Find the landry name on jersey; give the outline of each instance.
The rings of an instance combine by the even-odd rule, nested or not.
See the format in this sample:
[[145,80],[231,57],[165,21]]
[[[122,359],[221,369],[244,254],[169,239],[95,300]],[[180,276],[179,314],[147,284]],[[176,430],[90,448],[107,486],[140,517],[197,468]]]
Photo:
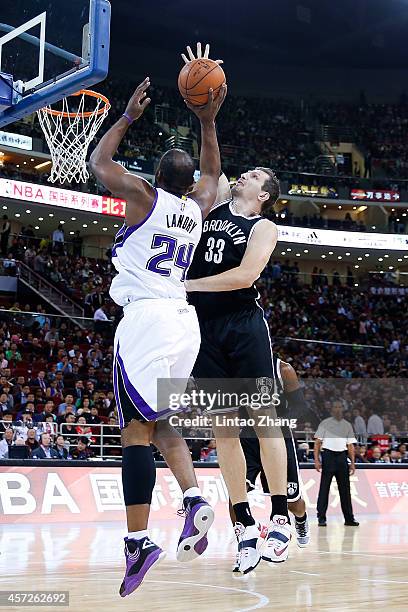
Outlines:
[[[233,209],[230,201],[220,204],[212,210],[203,224],[203,232],[188,273],[188,278],[192,279],[212,276],[239,266],[243,258],[254,227],[264,217],[258,216],[246,217],[236,213]],[[189,296],[189,301],[196,307],[200,317],[211,318],[244,308],[254,306],[258,293],[255,287],[251,287],[227,292],[192,292]]]
[[138,299],[167,298],[186,299],[184,281],[196,247],[201,236],[202,220],[201,210],[196,202],[189,198],[180,198],[163,190],[158,187],[156,198],[151,210],[143,221],[133,226],[124,225],[117,233],[112,250],[112,261],[118,273],[111,283],[110,295],[117,304],[124,306],[130,302]]

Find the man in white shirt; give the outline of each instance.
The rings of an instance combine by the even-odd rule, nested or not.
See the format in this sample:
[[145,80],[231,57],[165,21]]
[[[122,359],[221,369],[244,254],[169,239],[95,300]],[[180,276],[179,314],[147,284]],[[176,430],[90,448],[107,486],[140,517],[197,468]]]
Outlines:
[[367,440],[367,426],[365,421],[361,414],[359,409],[353,410],[354,422],[353,426],[355,435],[359,442],[365,444]]
[[105,307],[104,303],[101,307],[96,310],[93,317],[95,321],[109,321],[109,320],[105,312],[106,305]]
[[[322,473],[317,504],[318,526],[327,526],[326,517],[331,482],[334,476],[337,482],[344,519],[347,526],[358,526],[359,524],[354,517],[351,499],[349,475],[355,473],[355,454],[353,444],[357,442],[351,424],[343,418],[343,406],[341,401],[334,401],[331,412],[332,416],[322,421],[317,430],[315,436],[314,456],[316,470]],[[347,461],[347,455],[350,459],[350,467]]]
[[368,436],[377,435],[384,435],[384,426],[383,419],[379,415],[378,416],[372,408],[370,411],[370,416],[367,423],[367,432]]

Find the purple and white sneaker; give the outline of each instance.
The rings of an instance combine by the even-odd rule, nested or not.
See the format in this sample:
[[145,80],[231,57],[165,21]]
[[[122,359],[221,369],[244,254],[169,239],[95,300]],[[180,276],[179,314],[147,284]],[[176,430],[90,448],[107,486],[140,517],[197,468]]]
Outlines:
[[126,572],[118,594],[122,597],[129,595],[139,587],[151,567],[161,561],[165,556],[165,552],[147,537],[137,540],[125,537],[125,546],[124,550],[126,559]]
[[208,546],[207,533],[211,526],[214,520],[214,512],[211,506],[201,497],[193,497],[183,499],[184,510],[179,511],[179,515],[185,514],[185,522],[183,530],[178,543],[176,558],[181,562],[186,562],[194,560],[204,552]]

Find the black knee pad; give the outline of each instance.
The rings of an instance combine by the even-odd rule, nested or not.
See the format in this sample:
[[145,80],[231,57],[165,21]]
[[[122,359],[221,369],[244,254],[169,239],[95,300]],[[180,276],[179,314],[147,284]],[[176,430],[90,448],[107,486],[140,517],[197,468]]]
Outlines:
[[135,445],[123,448],[122,465],[122,480],[125,506],[129,506],[139,504],[151,504],[152,494],[156,479],[156,469],[151,446]]

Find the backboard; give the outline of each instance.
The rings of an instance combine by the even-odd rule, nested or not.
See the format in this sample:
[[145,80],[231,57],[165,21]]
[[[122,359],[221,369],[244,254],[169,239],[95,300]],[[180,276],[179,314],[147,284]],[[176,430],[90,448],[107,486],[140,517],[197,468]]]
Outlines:
[[[84,88],[89,87],[103,80],[108,73],[110,33],[110,4],[108,0],[10,0],[0,4],[0,72],[13,75],[13,105],[0,113],[0,127],[17,120]],[[0,85],[6,87],[4,77]]]

